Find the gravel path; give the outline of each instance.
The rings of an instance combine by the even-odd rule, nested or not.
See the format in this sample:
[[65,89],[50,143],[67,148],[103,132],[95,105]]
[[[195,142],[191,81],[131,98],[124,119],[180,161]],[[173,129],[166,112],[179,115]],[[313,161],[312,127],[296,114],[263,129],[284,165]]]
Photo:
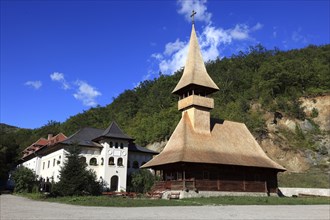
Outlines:
[[11,195],[0,195],[0,209],[1,213],[0,220],[21,219],[27,220],[34,219],[46,220],[51,219],[57,220],[64,219],[82,219],[87,220],[91,219],[95,220],[104,219],[155,219],[159,220],[164,219],[248,219],[309,219],[313,219],[317,220],[324,219],[330,219],[330,205],[300,205],[290,206],[286,205],[276,206],[257,206],[253,205],[249,206],[210,206],[188,207],[153,207],[131,208],[97,207],[91,207],[68,205],[64,204],[35,201],[20,197]]

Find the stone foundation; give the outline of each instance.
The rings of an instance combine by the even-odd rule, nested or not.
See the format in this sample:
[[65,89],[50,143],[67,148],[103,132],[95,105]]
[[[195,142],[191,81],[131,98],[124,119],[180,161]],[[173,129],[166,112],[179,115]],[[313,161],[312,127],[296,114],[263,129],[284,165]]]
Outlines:
[[[172,192],[173,193],[180,193],[179,199],[188,198],[193,198],[212,197],[231,196],[245,196],[262,197],[266,197],[268,196],[267,193],[253,192],[234,192],[214,191],[197,191],[199,192],[191,191],[187,191],[189,192],[183,191],[176,191],[174,190],[170,191],[165,191],[163,194],[162,199],[169,199]],[[275,193],[271,193],[270,196],[278,197],[276,196],[279,196]]]

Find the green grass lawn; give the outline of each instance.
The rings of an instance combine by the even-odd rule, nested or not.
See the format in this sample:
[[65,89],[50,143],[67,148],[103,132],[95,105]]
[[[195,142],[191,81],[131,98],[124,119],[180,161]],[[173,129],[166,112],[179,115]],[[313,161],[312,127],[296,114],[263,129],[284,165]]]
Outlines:
[[48,198],[41,194],[18,194],[25,197],[41,201],[55,202],[76,205],[90,206],[121,207],[141,207],[164,206],[192,206],[215,205],[303,205],[326,204],[330,204],[330,198],[322,197],[307,197],[291,198],[287,197],[283,198],[275,197],[258,197],[236,196],[228,196],[205,198],[193,198],[178,200],[167,200],[159,199],[159,200],[144,198],[125,198],[119,197],[97,196],[64,197]]

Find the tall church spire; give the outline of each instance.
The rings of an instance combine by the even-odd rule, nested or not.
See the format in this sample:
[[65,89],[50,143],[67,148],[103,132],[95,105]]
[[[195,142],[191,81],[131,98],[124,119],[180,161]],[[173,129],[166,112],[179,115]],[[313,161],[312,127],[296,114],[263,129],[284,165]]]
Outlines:
[[[182,113],[182,118],[187,113],[191,122],[195,132],[200,133],[206,134],[210,134],[210,110],[214,108],[214,100],[206,96],[210,94],[219,90],[218,86],[216,85],[208,74],[206,70],[200,49],[197,38],[194,26],[194,22],[192,25],[192,30],[189,45],[189,49],[185,67],[183,74],[180,80],[176,86],[172,93],[179,95],[180,99],[178,103],[178,108]],[[193,10],[192,19],[194,15],[194,11]]]
[[218,86],[215,84],[208,74],[205,67],[203,59],[198,42],[194,26],[192,23],[192,29],[190,39],[188,54],[183,74],[180,80],[176,86],[172,93],[179,95],[197,87],[200,87],[206,95],[214,92],[219,90]]

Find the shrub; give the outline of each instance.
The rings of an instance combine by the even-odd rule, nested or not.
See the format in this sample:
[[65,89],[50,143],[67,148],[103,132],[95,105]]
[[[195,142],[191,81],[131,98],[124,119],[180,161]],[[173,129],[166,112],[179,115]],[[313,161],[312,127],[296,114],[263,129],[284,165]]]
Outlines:
[[155,179],[154,175],[148,170],[145,170],[143,169],[136,172],[134,172],[128,180],[130,180],[129,187],[132,191],[141,193],[145,193],[151,190],[152,185],[153,186]]
[[23,166],[19,166],[14,172],[12,176],[13,179],[15,183],[15,187],[14,190],[15,192],[24,193],[28,193],[32,192],[32,189],[36,187],[36,178],[37,178],[34,172],[30,169]]
[[312,109],[311,117],[314,118],[318,117],[319,112],[317,112],[319,111],[315,108]]

